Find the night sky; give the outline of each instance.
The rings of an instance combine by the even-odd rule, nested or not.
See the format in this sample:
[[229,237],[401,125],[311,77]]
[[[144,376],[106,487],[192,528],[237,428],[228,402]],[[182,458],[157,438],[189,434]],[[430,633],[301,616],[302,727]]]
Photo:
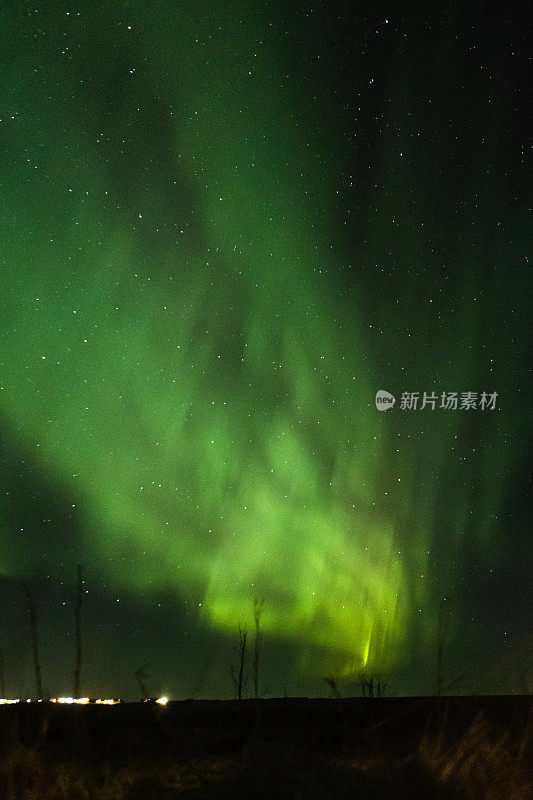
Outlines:
[[[347,689],[360,672],[386,675],[390,694],[434,691],[438,630],[442,630],[444,673],[458,691],[524,691],[528,685],[528,633],[531,616],[531,535],[527,493],[531,467],[530,280],[528,253],[525,23],[516,3],[428,3],[124,2],[1,3],[0,154],[0,633],[5,697],[35,696],[24,580],[37,598],[45,696],[71,693],[76,564],[84,565],[82,694],[137,699],[136,670],[143,667],[150,693],[172,697],[229,697],[238,623],[253,631],[253,599],[264,599],[261,694],[328,694],[327,675]],[[377,410],[378,389],[395,395],[393,409]]]

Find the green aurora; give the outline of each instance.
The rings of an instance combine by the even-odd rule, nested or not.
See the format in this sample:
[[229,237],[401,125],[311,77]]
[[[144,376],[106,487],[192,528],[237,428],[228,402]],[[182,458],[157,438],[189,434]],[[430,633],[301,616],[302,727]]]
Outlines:
[[[239,622],[251,624],[254,598],[264,598],[263,630],[269,639],[298,643],[302,671],[325,674],[390,671],[408,663],[414,649],[432,656],[437,615],[445,597],[456,603],[455,630],[468,635],[470,576],[490,587],[491,574],[507,571],[520,547],[509,531],[509,492],[523,459],[531,409],[523,395],[526,361],[520,345],[528,336],[520,198],[513,204],[502,119],[504,101],[486,81],[478,90],[475,120],[470,119],[471,79],[446,108],[454,71],[438,79],[439,60],[449,43],[444,31],[431,62],[412,18],[385,29],[373,58],[374,74],[357,62],[351,68],[326,45],[340,27],[326,15],[311,22],[291,11],[246,2],[189,4],[112,3],[104,12],[81,2],[67,14],[59,3],[21,16],[10,3],[2,12],[6,59],[2,79],[2,324],[0,413],[13,439],[65,487],[65,503],[75,508],[83,535],[75,545],[75,558],[97,571],[115,591],[149,600],[163,590],[189,600],[207,627],[232,635]],[[4,503],[1,566],[4,577],[49,573],[64,576],[69,557],[16,535]],[[496,411],[399,410],[401,391],[499,392]],[[398,398],[394,410],[379,414],[373,401],[377,389],[388,389]],[[363,145],[356,149],[347,134],[355,114],[361,118]],[[429,74],[426,91],[415,83],[423,63]],[[413,34],[412,50],[400,50],[403,29]],[[469,119],[466,143],[454,136]],[[380,125],[371,127],[377,103]]]

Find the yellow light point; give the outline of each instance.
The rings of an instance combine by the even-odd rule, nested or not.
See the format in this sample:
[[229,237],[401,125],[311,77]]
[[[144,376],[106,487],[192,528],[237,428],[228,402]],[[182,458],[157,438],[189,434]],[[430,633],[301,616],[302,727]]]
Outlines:
[[85,704],[89,703],[89,698],[81,698],[65,697],[61,697],[57,699],[59,703],[68,704]]
[[79,704],[84,705],[90,703],[90,699],[87,697],[80,698],[64,697],[57,698],[51,698],[50,702],[54,703],[67,704]]
[[156,704],[157,703],[164,706],[165,705],[167,704],[168,700],[168,698],[166,697],[161,697],[156,700]]
[[20,702],[20,700],[18,699],[4,699],[0,698],[0,705],[7,704],[14,704]]

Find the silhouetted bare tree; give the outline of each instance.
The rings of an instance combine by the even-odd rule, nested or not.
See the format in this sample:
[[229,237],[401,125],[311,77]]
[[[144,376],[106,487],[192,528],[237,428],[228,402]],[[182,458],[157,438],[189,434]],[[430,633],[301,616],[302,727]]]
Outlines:
[[436,686],[435,688],[436,696],[441,696],[448,693],[464,680],[465,675],[459,674],[452,678],[445,678],[445,671],[446,673],[444,662],[445,648],[449,639],[449,634],[453,605],[449,598],[442,597],[439,607],[436,626]]
[[232,676],[235,689],[235,697],[240,700],[245,696],[247,686],[246,669],[247,647],[247,635],[246,626],[239,625],[238,636],[238,666],[236,670],[232,669]]
[[2,697],[6,697],[5,672],[5,668],[4,649],[2,644],[0,641],[0,693]]
[[445,603],[446,598],[442,598],[440,605],[437,619],[436,638],[436,695],[441,696],[443,689],[443,670],[442,661],[444,646],[445,632],[445,618],[446,612],[444,603]]
[[140,689],[143,700],[148,700],[150,696],[146,684],[146,676],[144,667],[141,667],[136,670],[135,675],[138,685]]
[[77,591],[75,611],[75,661],[73,683],[73,698],[80,698],[81,667],[82,661],[81,622],[81,611],[84,597],[83,586],[83,569],[81,565],[77,565],[77,579],[76,583]]
[[33,658],[35,679],[37,695],[37,699],[43,699],[43,694],[41,672],[38,647],[38,632],[36,604],[30,589],[29,585],[26,581],[23,586],[26,598],[30,621],[30,636]]
[[361,673],[360,680],[361,693],[363,697],[374,698],[378,698],[383,697],[388,684],[378,675],[376,680],[372,674],[368,677]]
[[339,700],[341,696],[338,686],[337,680],[333,677],[324,677],[325,682],[329,687],[331,692],[331,696]]
[[263,600],[259,601],[255,598],[254,603],[254,616],[255,630],[254,647],[253,670],[254,696],[255,698],[259,698],[259,688],[258,681],[262,639],[260,629],[260,622],[263,609]]

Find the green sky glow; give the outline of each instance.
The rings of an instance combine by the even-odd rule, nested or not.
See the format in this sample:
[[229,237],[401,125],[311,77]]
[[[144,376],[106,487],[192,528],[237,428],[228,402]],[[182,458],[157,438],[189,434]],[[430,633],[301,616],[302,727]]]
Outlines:
[[[502,512],[528,414],[519,401],[522,361],[516,354],[522,323],[520,244],[503,239],[495,253],[499,221],[510,219],[505,202],[490,194],[485,164],[493,161],[492,151],[469,163],[457,196],[448,176],[438,216],[439,152],[418,158],[411,134],[421,128],[424,148],[433,126],[419,110],[409,74],[416,74],[423,55],[415,53],[399,75],[394,58],[381,88],[386,117],[403,117],[397,93],[404,92],[403,143],[389,127],[376,139],[366,216],[341,231],[338,203],[357,155],[346,143],[344,106],[324,93],[325,77],[310,66],[308,88],[298,82],[297,52],[291,51],[269,8],[247,3],[188,5],[135,3],[77,17],[41,10],[42,39],[32,39],[36,23],[28,14],[20,37],[29,39],[27,60],[13,57],[4,79],[3,132],[10,156],[3,165],[2,382],[0,410],[37,461],[73,489],[85,537],[76,545],[84,564],[95,563],[114,588],[147,599],[164,589],[191,600],[206,623],[223,632],[252,619],[253,598],[265,598],[264,631],[270,636],[316,646],[322,654],[320,669],[345,675],[364,666],[386,670],[407,661],[414,630],[420,649],[433,647],[435,614],[443,595],[455,595],[468,617],[463,577],[474,562],[483,574],[509,561],[513,543],[502,538]],[[498,391],[496,412],[376,411],[373,397],[380,387],[392,391]],[[40,557],[5,528],[1,565],[6,576],[38,569]],[[486,237],[473,248],[470,219],[452,218],[461,235],[452,236],[447,210],[464,193],[477,233]],[[470,130],[475,138],[492,114],[484,104]],[[316,49],[334,71],[334,58],[322,49],[316,25]],[[366,85],[354,106],[370,104]],[[458,98],[454,113],[467,113]],[[508,270],[503,288],[496,276]],[[20,25],[14,13],[5,25]]]

